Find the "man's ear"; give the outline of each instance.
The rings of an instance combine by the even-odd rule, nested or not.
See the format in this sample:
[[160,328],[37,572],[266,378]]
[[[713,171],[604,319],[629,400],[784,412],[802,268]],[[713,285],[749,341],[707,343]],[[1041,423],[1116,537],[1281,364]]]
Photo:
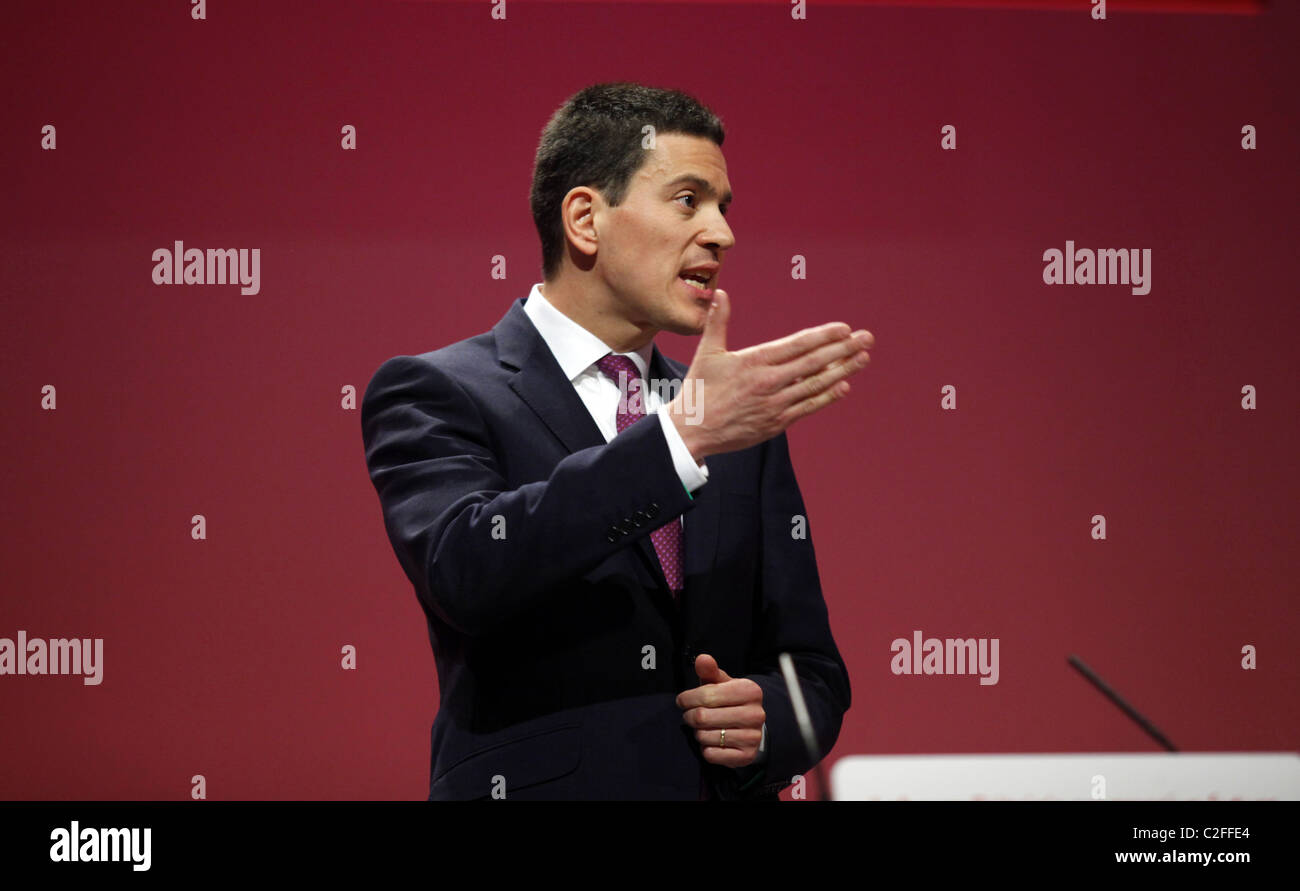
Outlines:
[[566,240],[574,249],[583,254],[592,257],[596,254],[598,243],[596,217],[606,206],[599,192],[587,186],[572,188],[566,195],[561,206],[561,216]]

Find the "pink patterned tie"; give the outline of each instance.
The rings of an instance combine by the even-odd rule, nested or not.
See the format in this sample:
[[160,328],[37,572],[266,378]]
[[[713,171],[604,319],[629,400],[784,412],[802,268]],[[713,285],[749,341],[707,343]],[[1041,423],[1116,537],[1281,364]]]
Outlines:
[[[645,407],[647,393],[638,368],[630,358],[610,353],[596,362],[598,369],[618,385],[621,395],[616,418],[616,431],[620,433],[646,414]],[[678,517],[651,532],[651,537],[666,579],[675,598],[683,587],[682,574],[683,532]],[[630,387],[631,381],[637,381],[638,391]]]

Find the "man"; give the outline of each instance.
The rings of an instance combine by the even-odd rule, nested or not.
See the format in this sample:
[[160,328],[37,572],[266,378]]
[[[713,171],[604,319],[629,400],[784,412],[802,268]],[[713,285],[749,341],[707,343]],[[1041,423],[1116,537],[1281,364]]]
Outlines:
[[[432,727],[430,798],[772,798],[810,765],[777,663],[778,653],[791,652],[823,753],[834,743],[850,699],[849,679],[832,637],[784,429],[847,393],[847,377],[864,367],[872,335],[835,322],[739,352],[725,348],[730,299],[716,285],[724,254],[735,242],[724,216],[731,199],[718,118],[685,94],[630,84],[603,84],[580,91],[558,110],[543,132],[534,169],[532,208],[543,247],[543,279],[489,332],[429,353],[391,358],[376,371],[363,399],[362,422],[367,461],[392,545],[424,609],[440,681],[440,706]],[[652,343],[658,331],[702,336],[690,369],[661,355]]]

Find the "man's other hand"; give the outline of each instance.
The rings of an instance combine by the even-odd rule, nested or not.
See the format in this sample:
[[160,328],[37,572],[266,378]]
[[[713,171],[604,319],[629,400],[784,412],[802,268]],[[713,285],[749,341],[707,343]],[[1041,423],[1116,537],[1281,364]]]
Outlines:
[[680,693],[675,702],[684,710],[683,721],[695,729],[705,760],[713,764],[736,768],[747,766],[756,759],[766,715],[762,705],[763,689],[750,678],[732,678],[722,671],[713,656],[702,654],[696,658],[694,666],[702,685]]

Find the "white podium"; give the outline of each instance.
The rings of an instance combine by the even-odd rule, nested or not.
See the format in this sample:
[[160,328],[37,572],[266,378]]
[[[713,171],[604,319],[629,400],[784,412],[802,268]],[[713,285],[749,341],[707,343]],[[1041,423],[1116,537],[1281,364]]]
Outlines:
[[1181,753],[1140,754],[1116,753],[1076,754],[912,755],[849,756],[838,760],[831,771],[831,789],[837,800],[1300,800],[1300,753]]

